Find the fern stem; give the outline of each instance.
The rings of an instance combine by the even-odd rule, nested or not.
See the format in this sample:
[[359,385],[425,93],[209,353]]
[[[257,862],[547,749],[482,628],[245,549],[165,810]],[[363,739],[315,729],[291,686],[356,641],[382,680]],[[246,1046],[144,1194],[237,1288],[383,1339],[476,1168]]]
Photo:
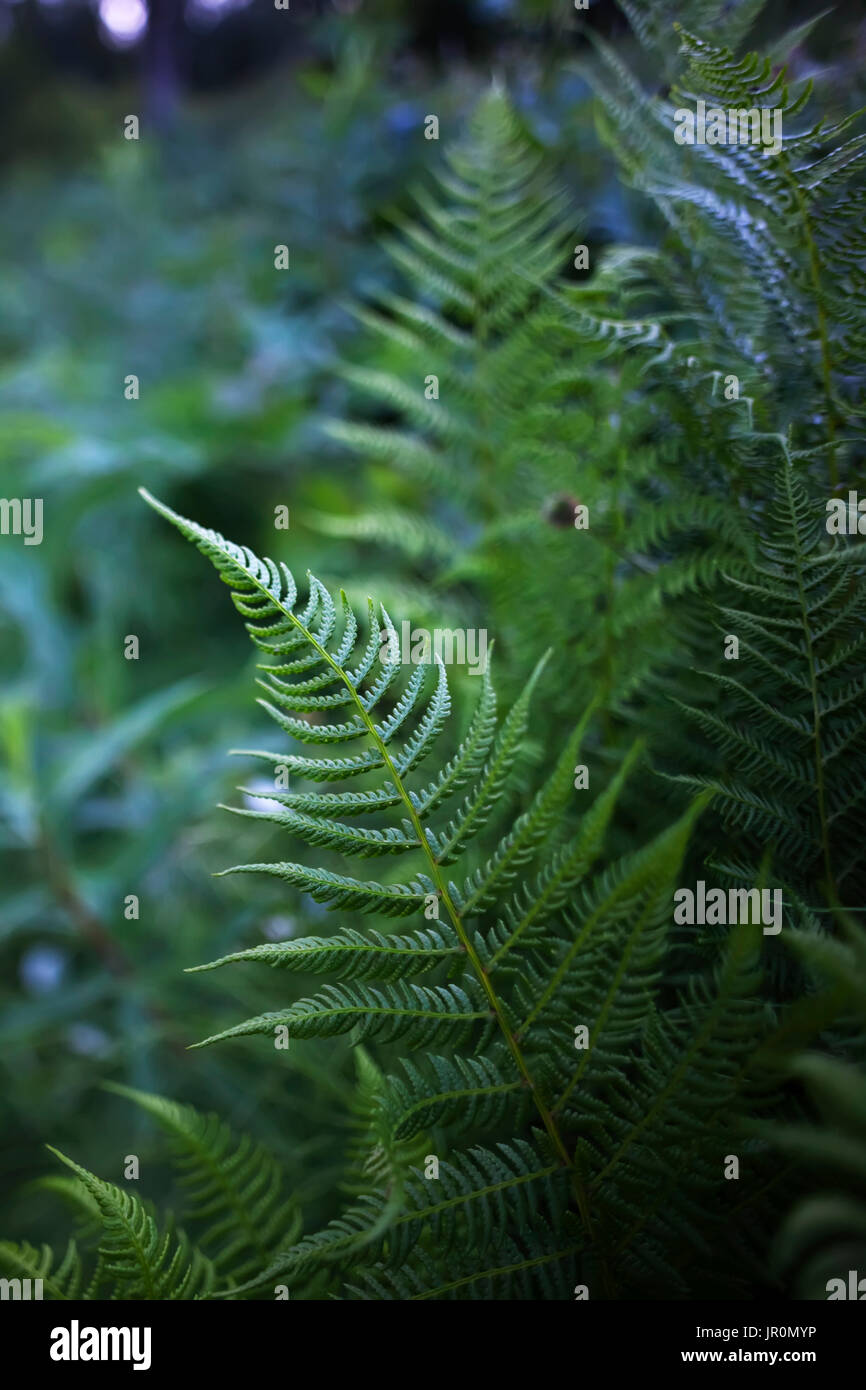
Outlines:
[[43,824],[41,830],[40,849],[46,880],[57,901],[78,930],[83,941],[94,951],[110,974],[122,980],[131,974],[130,962],[101,919],[81,897],[51,834]]
[[[44,820],[41,822],[39,847],[44,871],[48,886],[62,909],[66,912],[84,943],[102,963],[111,976],[118,982],[126,982],[132,973],[132,963],[103,920],[80,895],[74,878]],[[159,1003],[150,1000],[144,1008],[149,1016],[167,1029],[169,1047],[179,1057],[186,1051],[171,1025],[171,1018]]]
[[[799,531],[795,520],[792,529],[799,602],[802,619],[808,669],[813,716],[813,745],[822,853],[827,886],[832,899],[837,897],[830,855],[829,833],[824,776],[822,736],[822,722],[814,651],[808,617],[808,606],[803,581],[803,570]],[[789,514],[794,517],[794,502],[790,492],[791,462],[787,442],[783,440],[782,445],[787,465],[785,476]]]
[[604,592],[605,596],[603,676],[603,705],[602,725],[605,742],[610,742],[612,738],[611,702],[614,683],[614,655],[616,644],[613,625],[616,584],[616,556],[621,547],[623,526],[620,502],[620,487],[622,467],[622,450],[618,447],[615,452],[615,464],[612,490],[615,503],[615,519],[613,543],[606,549]]
[[[592,1241],[593,1231],[585,1185],[562,1137],[558,1126],[533,1077],[516,1036],[512,1031],[505,1010],[450,893],[439,866],[431,850],[416,810],[405,789],[388,751],[350,683],[345,681],[353,691],[353,697],[384,760],[391,773],[430,864],[431,874],[474,971],[483,988],[522,1079],[531,1092],[533,1101],[547,1133],[562,1163],[570,1172],[571,1188],[587,1237]],[[610,1294],[610,1286],[605,1264],[601,1261],[602,1275],[606,1291]]]
[[634,1123],[604,1166],[593,1179],[592,1187],[596,1187],[607,1177],[653,1120],[661,1113],[671,1097],[675,1096],[682,1080],[686,1077],[694,1059],[699,1055],[702,1048],[713,1036],[734,986],[730,978],[741,966],[747,939],[741,932],[738,942],[732,943],[732,952],[726,961],[719,990],[706,1014],[700,1027],[694,1035],[664,1084],[656,1093],[649,1108],[639,1121]]
[[821,263],[808,205],[803,193],[786,160],[786,180],[793,189],[804,231],[809,260],[810,273],[816,305],[818,331],[821,350],[821,373],[827,408],[827,430],[830,444],[829,461],[830,480],[833,487],[837,487],[839,481],[836,457],[836,418],[832,379],[832,366],[826,313],[821,286]]

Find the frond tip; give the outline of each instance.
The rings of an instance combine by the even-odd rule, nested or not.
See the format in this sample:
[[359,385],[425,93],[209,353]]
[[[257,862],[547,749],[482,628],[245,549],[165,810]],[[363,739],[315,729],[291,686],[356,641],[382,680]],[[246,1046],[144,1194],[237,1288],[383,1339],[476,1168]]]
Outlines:
[[161,1228],[138,1196],[98,1177],[49,1145],[49,1150],[76,1175],[99,1209],[102,1227],[102,1238],[99,1251],[103,1276],[111,1281],[121,1298],[150,1301],[193,1300],[207,1297],[213,1291],[215,1280],[213,1265],[181,1232],[173,1233],[170,1223]]

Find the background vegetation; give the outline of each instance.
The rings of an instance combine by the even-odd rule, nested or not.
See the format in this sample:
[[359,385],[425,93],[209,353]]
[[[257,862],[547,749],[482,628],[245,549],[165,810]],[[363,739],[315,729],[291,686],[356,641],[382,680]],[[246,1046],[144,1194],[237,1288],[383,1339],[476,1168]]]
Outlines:
[[[860,9],[782,4],[593,4],[586,15],[545,3],[322,5],[154,8],[146,39],[112,48],[108,10],[25,3],[0,6],[0,102],[7,139],[0,199],[0,493],[45,499],[45,538],[39,547],[0,537],[0,999],[3,1237],[61,1248],[81,1200],[44,1147],[49,1142],[103,1178],[122,1184],[124,1155],[142,1156],[142,1193],[160,1209],[179,1205],[163,1134],[106,1081],[192,1104],[267,1146],[313,1232],[341,1210],[366,1076],[347,1037],[314,1039],[275,1054],[257,1037],[190,1053],[190,1044],[286,1002],[280,972],[183,973],[185,968],[260,944],[334,930],[325,907],[278,880],[210,877],[228,864],[284,857],[284,835],[213,809],[273,783],[226,750],[274,746],[253,693],[250,648],[222,588],[136,496],[141,484],[180,512],[363,602],[370,592],[398,619],[489,630],[502,709],[509,707],[547,647],[552,653],[497,827],[503,834],[545,779],[593,697],[587,755],[599,797],[642,743],[610,824],[601,869],[653,842],[708,787],[716,795],[694,826],[678,880],[785,884],[783,941],[765,939],[744,1057],[769,1049],[773,1066],[742,1093],[715,1067],[732,1152],[755,1152],[761,1176],[719,1267],[686,1235],[698,1207],[716,1200],[701,1158],[671,1136],[682,1196],[675,1252],[648,1243],[606,1291],[658,1297],[654,1261],[671,1296],[823,1295],[824,1280],[866,1245],[862,1184],[862,945],[855,926],[863,904],[861,683],[862,559],[811,570],[815,650],[773,648],[767,612],[800,621],[799,553],[820,557],[824,499],[863,482],[862,127],[831,129],[864,102]],[[672,81],[687,93],[741,97],[755,78],[672,31],[676,19],[709,42],[787,62],[786,129],[802,140],[778,164],[696,162],[686,179],[666,121]],[[672,941],[655,1008],[724,968],[725,933],[711,930]],[[826,680],[824,766],[771,711],[812,719],[796,676],[807,658]],[[452,148],[481,191],[479,221],[468,227],[435,177]],[[727,686],[721,634],[741,632],[745,690]],[[427,372],[439,374],[448,423],[434,421],[418,396]],[[453,672],[457,726],[465,729],[477,682]],[[527,224],[483,212],[507,184]],[[737,372],[744,401],[724,402],[719,380]],[[141,140],[122,138],[127,113],[141,114]],[[577,502],[591,506],[590,532],[572,527]],[[274,245],[285,243],[292,268],[274,270]],[[140,377],[140,400],[123,398],[127,373]],[[578,821],[569,811],[555,832],[566,844]],[[440,141],[424,140],[427,114],[439,116]],[[815,86],[804,115],[794,104],[808,78]],[[127,634],[140,638],[139,660],[123,659]],[[575,244],[588,246],[589,270],[574,268]],[[274,529],[277,506],[290,508],[289,532]]]

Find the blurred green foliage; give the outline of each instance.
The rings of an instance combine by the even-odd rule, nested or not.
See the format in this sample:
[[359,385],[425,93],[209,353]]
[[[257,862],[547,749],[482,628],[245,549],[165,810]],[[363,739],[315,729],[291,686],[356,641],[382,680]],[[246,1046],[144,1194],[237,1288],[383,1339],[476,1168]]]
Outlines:
[[[211,1110],[271,1148],[313,1229],[334,1215],[349,1133],[355,1070],[346,1041],[308,1042],[262,1067],[255,1040],[189,1053],[189,1044],[284,1001],[280,981],[242,971],[184,975],[186,966],[333,925],[317,905],[273,882],[209,878],[228,863],[279,857],[280,836],[214,814],[240,778],[223,750],[263,746],[264,718],[251,707],[252,659],[229,604],[136,498],[141,483],[184,513],[361,599],[372,591],[410,620],[490,627],[497,638],[497,679],[507,701],[551,644],[554,678],[524,752],[527,766],[544,761],[550,732],[600,690],[603,711],[593,750],[609,776],[640,727],[661,767],[692,771],[670,714],[671,672],[704,660],[709,629],[704,601],[730,551],[720,519],[735,475],[758,520],[765,514],[767,454],[748,453],[728,425],[601,332],[575,333],[561,377],[564,325],[515,316],[523,348],[551,364],[527,399],[517,357],[475,380],[461,352],[443,358],[471,425],[480,407],[491,411],[485,452],[469,432],[449,442],[451,475],[427,477],[358,447],[349,427],[403,428],[404,411],[369,384],[422,371],[425,359],[376,331],[371,305],[418,289],[384,244],[415,223],[413,192],[440,161],[440,145],[423,140],[424,116],[437,112],[443,145],[454,141],[495,71],[513,100],[521,133],[563,195],[561,279],[574,324],[661,318],[686,355],[690,287],[675,235],[651,200],[627,182],[630,152],[571,61],[572,24],[535,3],[515,8],[533,36],[527,47],[507,24],[481,60],[427,65],[407,45],[400,8],[317,30],[314,48],[239,90],[189,99],[172,134],[124,141],[122,119],[137,101],[133,89],[50,84],[16,109],[22,157],[7,159],[0,212],[0,494],[45,499],[44,543],[0,537],[0,1170],[5,1238],[51,1239],[64,1191],[32,1181],[51,1170],[46,1141],[115,1182],[130,1151],[148,1161],[147,1196],[171,1201],[174,1182],[147,1116],[100,1087],[107,1080]],[[670,789],[641,769],[612,830],[619,853],[669,824]],[[863,74],[846,60],[824,69],[801,47],[798,70],[816,68],[820,100],[853,110]],[[575,565],[569,508],[590,499],[600,524],[587,565]],[[703,517],[663,524],[660,510],[701,484],[709,500]],[[590,282],[573,273],[567,242],[587,244],[593,268],[611,242],[620,245]],[[652,85],[660,76],[622,23],[615,47]],[[713,953],[707,941],[676,955],[676,978]],[[717,838],[703,827],[691,860],[697,873]],[[457,676],[455,698],[462,717],[473,682]],[[625,517],[641,564],[623,558]],[[689,700],[699,682],[686,670],[676,692]],[[291,270],[275,270],[274,248],[289,246]],[[139,377],[140,399],[124,399],[127,374]],[[277,507],[290,508],[289,533],[274,528]],[[124,659],[127,636],[139,638],[138,660]],[[783,994],[792,984],[778,965],[772,986]]]
[[[358,551],[303,521],[344,506],[358,486],[356,465],[330,443],[321,422],[345,412],[349,391],[335,369],[360,331],[346,304],[394,281],[380,238],[440,147],[423,139],[423,117],[433,108],[448,138],[486,84],[487,73],[461,64],[446,76],[399,56],[400,28],[380,20],[322,28],[316,52],[238,92],[189,102],[170,138],[123,139],[123,116],[138,106],[135,92],[65,84],[44,74],[38,108],[19,91],[17,159],[7,164],[0,204],[0,474],[2,495],[44,498],[45,529],[40,547],[5,536],[0,547],[0,1014],[4,1236],[50,1237],[58,1212],[28,1182],[50,1167],[47,1140],[116,1178],[125,1152],[153,1142],[144,1120],[98,1087],[110,1078],[212,1109],[270,1142],[304,1195],[329,1194],[340,1166],[347,1088],[334,1046],[284,1054],[286,1073],[259,1067],[248,1044],[227,1059],[184,1050],[247,999],[243,981],[207,982],[182,970],[214,955],[299,931],[300,904],[273,885],[247,892],[210,882],[231,838],[252,847],[254,830],[231,837],[212,811],[238,780],[224,749],[260,743],[261,722],[251,709],[249,652],[218,591],[204,584],[189,605],[185,556],[148,517],[134,490],[143,483],[228,531],[339,576],[358,569]],[[564,163],[578,122],[574,78],[530,66],[521,74],[527,112]],[[277,505],[291,509],[290,533],[273,531]],[[290,246],[290,271],[274,270],[274,247]],[[123,659],[126,635],[140,638],[139,660]],[[123,396],[128,373],[140,378],[139,400]],[[130,894],[140,899],[138,920],[123,915]],[[596,149],[586,120],[582,142]]]

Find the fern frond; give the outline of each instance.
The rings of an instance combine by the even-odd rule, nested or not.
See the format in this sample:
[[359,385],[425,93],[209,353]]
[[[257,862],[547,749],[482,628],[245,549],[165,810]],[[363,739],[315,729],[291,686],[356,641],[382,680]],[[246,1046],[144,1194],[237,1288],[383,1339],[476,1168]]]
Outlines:
[[205,1298],[214,1290],[215,1274],[212,1263],[179,1231],[175,1237],[170,1227],[161,1231],[152,1216],[137,1196],[99,1178],[49,1145],[51,1152],[73,1171],[99,1208],[102,1220],[102,1233],[99,1251],[103,1276],[112,1281],[119,1297],[126,1299],[165,1300]]
[[809,1189],[788,1214],[777,1236],[774,1251],[775,1265],[793,1282],[802,1298],[838,1298],[840,1277],[843,1284],[842,1297],[849,1297],[847,1270],[858,1267],[866,1250],[866,1083],[862,1057],[863,1024],[866,1019],[866,932],[849,915],[838,913],[843,939],[812,932],[791,933],[788,943],[807,964],[822,987],[819,993],[801,1007],[799,1021],[817,1035],[833,1022],[842,1027],[845,1044],[854,1056],[836,1057],[814,1050],[781,1059],[784,1071],[804,1086],[822,1123],[757,1123],[755,1129],[777,1150],[794,1160],[809,1176]]
[[452,1133],[477,1127],[492,1128],[508,1114],[525,1107],[528,1098],[520,1080],[509,1077],[507,1052],[493,1048],[489,1055],[475,1057],[426,1055],[423,1066],[401,1057],[402,1075],[390,1076],[383,1103],[389,1115],[395,1138],[407,1139],[434,1125],[448,1125]]
[[858,903],[864,879],[856,858],[860,798],[866,775],[866,722],[860,666],[860,625],[866,612],[866,568],[848,559],[845,545],[825,531],[826,510],[796,472],[787,451],[776,481],[776,499],[758,537],[758,553],[752,564],[728,577],[743,601],[737,606],[719,606],[718,631],[738,636],[742,677],[711,670],[700,673],[712,688],[703,707],[680,703],[680,709],[719,751],[720,775],[667,774],[693,791],[701,782],[717,790],[716,806],[731,831],[758,835],[775,847],[778,872],[799,891],[805,891],[818,865],[826,887]]
[[85,1296],[82,1290],[83,1271],[81,1259],[74,1241],[70,1239],[62,1258],[58,1261],[49,1246],[45,1245],[38,1249],[26,1243],[0,1242],[0,1268],[5,1279],[31,1281],[30,1297],[36,1297],[33,1287],[35,1281],[41,1281],[42,1295],[50,1300],[64,1301],[75,1300]]
[[229,1038],[257,1034],[274,1035],[276,1028],[287,1028],[289,1038],[329,1037],[350,1031],[356,1042],[374,1035],[385,1041],[404,1036],[416,1047],[447,1039],[456,1045],[466,1039],[472,1024],[490,1020],[490,1010],[483,1007],[477,984],[469,977],[464,977],[463,985],[452,984],[429,987],[399,981],[380,988],[358,984],[351,989],[328,985],[319,995],[298,1001],[288,1009],[267,1013],[225,1030],[193,1045],[200,1048]]
[[385,980],[423,974],[439,965],[461,960],[463,955],[456,936],[444,926],[426,929],[407,936],[385,935],[372,930],[365,934],[350,929],[327,938],[305,937],[285,942],[264,944],[227,955],[204,965],[189,968],[190,972],[211,970],[232,962],[247,961],[261,962],[275,968],[312,973],[330,973],[339,978],[363,979],[374,978]]
[[209,1254],[216,1273],[223,1279],[229,1276],[236,1283],[244,1280],[272,1256],[276,1248],[296,1237],[300,1224],[298,1208],[283,1192],[283,1174],[279,1164],[264,1148],[245,1137],[239,1140],[218,1116],[200,1114],[194,1108],[114,1083],[106,1083],[107,1089],[133,1102],[150,1115],[170,1138],[172,1155],[180,1173],[190,1218],[202,1226],[199,1244]]

